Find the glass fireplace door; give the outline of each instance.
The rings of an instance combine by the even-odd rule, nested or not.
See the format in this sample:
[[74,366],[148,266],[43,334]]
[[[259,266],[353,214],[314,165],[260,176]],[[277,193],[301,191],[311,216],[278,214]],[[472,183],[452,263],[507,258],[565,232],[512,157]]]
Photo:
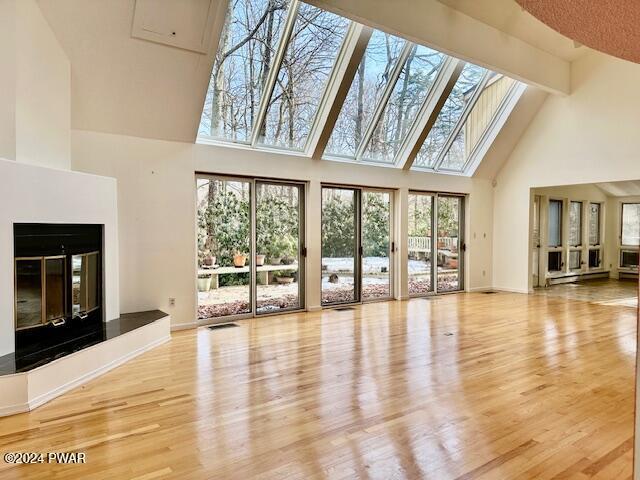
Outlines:
[[36,327],[42,325],[43,285],[42,257],[35,257],[33,258],[16,258],[15,262],[16,314],[16,330]]
[[84,318],[99,306],[99,255],[97,251],[84,254],[74,255],[71,260],[72,276],[72,317],[77,317]]
[[66,256],[35,257],[16,258],[15,263],[16,313],[16,330],[41,326],[50,323],[59,325],[64,323],[67,311],[66,291]]
[[65,284],[66,280],[66,256],[58,256],[54,257],[48,257],[44,259],[45,271],[44,279],[45,291],[45,323],[60,321],[64,319],[66,315],[66,310],[65,306],[66,294]]

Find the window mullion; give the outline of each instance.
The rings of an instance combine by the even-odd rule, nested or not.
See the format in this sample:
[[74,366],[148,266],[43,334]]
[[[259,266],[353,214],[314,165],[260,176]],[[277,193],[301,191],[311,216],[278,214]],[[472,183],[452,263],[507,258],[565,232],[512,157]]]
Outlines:
[[365,52],[373,32],[370,28],[352,21],[343,44],[341,52],[333,67],[330,80],[323,96],[310,133],[305,151],[311,154],[312,158],[319,159],[321,158],[332,134],[333,130]]
[[406,61],[411,51],[416,45],[408,41],[404,46],[395,66],[390,76],[390,79],[385,89],[380,101],[375,110],[371,120],[356,151],[355,160],[357,161],[361,160],[363,154],[375,130],[394,89],[398,79],[404,67]]
[[264,86],[256,119],[251,137],[251,146],[255,147],[259,140],[261,130],[266,119],[267,112],[275,86],[276,80],[283,62],[286,51],[293,32],[300,4],[298,0],[292,0],[288,11],[286,20],[277,50],[274,58],[273,65],[268,75]]
[[482,79],[479,83],[470,101],[466,106],[456,125],[450,133],[445,144],[439,154],[433,168],[436,171],[438,171],[454,141],[461,130],[468,116],[475,106],[480,96],[488,82],[492,72],[490,71],[486,71]]
[[408,171],[412,166],[422,145],[427,137],[446,101],[453,89],[461,73],[465,63],[452,57],[448,57],[441,69],[437,78],[423,104],[405,140],[394,161],[395,166]]

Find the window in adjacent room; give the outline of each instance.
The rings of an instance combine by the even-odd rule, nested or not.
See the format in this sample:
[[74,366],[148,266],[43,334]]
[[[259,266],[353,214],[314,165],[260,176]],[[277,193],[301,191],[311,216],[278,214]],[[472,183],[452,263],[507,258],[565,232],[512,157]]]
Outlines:
[[637,247],[640,243],[640,203],[622,203],[622,210],[621,241],[621,245],[626,246],[633,246]]
[[638,248],[640,244],[640,203],[623,203],[622,206],[621,232],[620,237],[621,241],[620,258],[620,267],[623,268],[638,270],[638,257],[639,255]]
[[560,200],[549,200],[548,245],[550,247],[561,247],[562,243],[562,206],[563,202]]

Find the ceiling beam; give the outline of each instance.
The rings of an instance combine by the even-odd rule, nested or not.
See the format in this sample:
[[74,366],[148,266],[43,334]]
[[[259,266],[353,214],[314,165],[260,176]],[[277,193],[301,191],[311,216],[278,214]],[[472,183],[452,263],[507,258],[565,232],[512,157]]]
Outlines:
[[373,31],[371,28],[358,24],[352,24],[351,38],[346,39],[343,49],[343,59],[337,62],[334,68],[334,78],[328,88],[323,100],[323,104],[319,110],[314,128],[310,137],[310,150],[314,159],[321,159],[328,143],[341,110],[366,50]]
[[435,0],[351,0],[347,2],[343,0],[306,0],[311,4],[344,16],[367,25],[435,49],[463,60],[468,61],[553,93],[566,95],[570,93],[570,62],[556,56],[460,12]]

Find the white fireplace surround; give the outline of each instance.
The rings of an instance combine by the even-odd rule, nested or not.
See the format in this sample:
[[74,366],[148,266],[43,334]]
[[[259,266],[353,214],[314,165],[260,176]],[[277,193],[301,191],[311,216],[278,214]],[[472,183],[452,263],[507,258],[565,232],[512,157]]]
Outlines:
[[25,164],[9,160],[0,159],[0,254],[0,356],[15,352],[14,309],[14,248],[13,223],[59,223],[104,224],[103,252],[104,292],[103,303],[105,310],[105,319],[108,321],[119,317],[118,246],[117,184],[116,179]]

